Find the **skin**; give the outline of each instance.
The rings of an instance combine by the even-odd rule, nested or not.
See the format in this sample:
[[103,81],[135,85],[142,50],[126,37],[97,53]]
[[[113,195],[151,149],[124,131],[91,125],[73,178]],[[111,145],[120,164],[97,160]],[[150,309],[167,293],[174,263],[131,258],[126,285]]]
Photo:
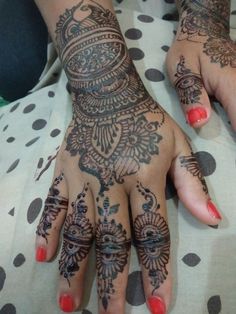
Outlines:
[[[180,199],[193,215],[205,224],[214,225],[219,223],[220,219],[210,214],[207,204],[210,198],[198,164],[185,135],[173,120],[147,92],[130,58],[110,1],[106,0],[97,2],[91,0],[75,1],[51,0],[37,0],[36,2],[47,24],[67,75],[72,97],[73,117],[57,156],[54,177],[37,230],[36,248],[43,247],[46,251],[46,262],[55,256],[59,242],[59,234],[64,224],[62,255],[59,260],[59,280],[57,298],[58,304],[62,295],[73,297],[75,310],[81,303],[88,255],[93,239],[95,241],[99,313],[125,313],[125,292],[129,267],[131,233],[130,222],[134,227],[134,239],[140,259],[145,294],[148,308],[150,297],[160,297],[167,311],[170,305],[172,280],[170,254],[170,238],[166,211],[165,186],[167,172],[172,178]],[[132,223],[129,216],[128,204],[131,206]]]
[[[166,62],[169,75],[171,81],[176,88],[182,108],[186,116],[187,123],[188,121],[188,112],[193,108],[204,108],[207,116],[191,125],[197,128],[207,123],[210,118],[211,112],[211,106],[208,95],[216,97],[223,106],[227,113],[233,129],[236,130],[236,108],[234,100],[236,96],[235,82],[236,80],[236,44],[231,40],[229,32],[230,4],[230,0],[202,0],[198,1],[180,0],[176,1],[180,17],[180,21],[175,39],[168,53]],[[184,65],[193,75],[188,75],[187,80],[180,91],[180,76],[178,70],[184,58]],[[196,80],[202,84],[200,97],[196,101],[192,92],[193,85],[196,83]],[[191,98],[187,104],[181,96],[184,88],[184,94],[189,94]],[[182,77],[184,83],[185,74],[183,72]]]

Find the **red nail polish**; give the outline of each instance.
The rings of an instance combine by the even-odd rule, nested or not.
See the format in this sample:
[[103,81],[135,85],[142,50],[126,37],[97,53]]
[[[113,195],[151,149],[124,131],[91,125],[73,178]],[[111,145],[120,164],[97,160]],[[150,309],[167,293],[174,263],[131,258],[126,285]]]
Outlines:
[[165,314],[166,312],[166,307],[164,301],[159,297],[157,297],[153,296],[148,299],[148,304],[152,314]]
[[207,118],[207,113],[205,109],[200,107],[198,107],[196,108],[190,109],[187,113],[187,119],[189,124],[192,125],[196,123],[201,121],[202,120]]
[[36,250],[36,254],[35,258],[37,262],[43,262],[47,259],[46,258],[47,253],[45,248],[43,247],[38,247]]
[[222,219],[222,218],[219,212],[216,207],[210,199],[207,204],[207,207],[209,212],[212,217],[218,219]]
[[59,301],[60,307],[62,311],[67,312],[73,312],[74,310],[74,305],[73,298],[69,295],[63,294],[65,295],[61,295]]

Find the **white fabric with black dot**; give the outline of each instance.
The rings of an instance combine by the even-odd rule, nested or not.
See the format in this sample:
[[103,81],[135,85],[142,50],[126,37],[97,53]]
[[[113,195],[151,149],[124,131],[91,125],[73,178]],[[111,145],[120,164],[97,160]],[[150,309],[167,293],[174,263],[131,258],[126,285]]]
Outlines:
[[[210,193],[223,213],[223,221],[218,228],[203,226],[187,212],[176,196],[175,190],[171,184],[167,182],[166,196],[169,210],[168,214],[172,240],[172,259],[174,280],[172,304],[170,314],[190,313],[195,314],[236,314],[236,213],[235,209],[236,199],[235,189],[236,185],[236,137],[229,125],[227,117],[219,104],[213,103],[213,114],[210,123],[198,133],[193,130],[186,124],[176,95],[168,80],[164,63],[166,54],[173,39],[176,26],[176,10],[173,1],[155,0],[140,1],[125,0],[116,2],[118,17],[132,58],[145,85],[154,98],[158,100],[189,136],[193,141],[201,167],[209,186]],[[52,178],[56,155],[71,117],[71,106],[70,97],[66,91],[66,79],[51,43],[48,47],[49,62],[38,84],[31,95],[0,109],[0,292],[0,314],[53,314],[60,313],[56,301],[58,266],[57,260],[45,265],[34,263],[34,243],[35,231]],[[140,314],[149,313],[146,307],[141,280],[141,275],[136,255],[132,246],[132,256],[126,298],[126,313]],[[94,282],[88,302],[81,314],[97,314],[96,287]],[[232,6],[232,17],[236,15],[235,0]],[[45,174],[41,172],[45,167],[49,167]],[[232,27],[236,25],[232,18]]]

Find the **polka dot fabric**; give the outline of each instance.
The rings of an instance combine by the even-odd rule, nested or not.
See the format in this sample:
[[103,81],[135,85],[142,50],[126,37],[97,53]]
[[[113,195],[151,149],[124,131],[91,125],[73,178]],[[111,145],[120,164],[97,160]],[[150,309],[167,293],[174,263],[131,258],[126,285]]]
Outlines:
[[[166,192],[170,230],[172,239],[172,258],[174,283],[172,303],[169,314],[197,313],[204,314],[234,314],[236,307],[235,288],[236,266],[236,213],[234,209],[236,202],[235,186],[236,182],[235,175],[236,138],[228,124],[227,118],[219,104],[213,103],[214,110],[212,119],[208,125],[197,133],[186,125],[175,93],[168,80],[164,63],[167,52],[173,39],[177,23],[161,18],[174,11],[174,1],[152,0],[142,1],[124,0],[117,3],[117,14],[132,59],[147,89],[164,107],[190,137],[194,144],[197,158],[208,183],[210,192],[223,214],[223,222],[216,228],[202,225],[188,213],[176,196],[176,191],[170,178],[167,179]],[[45,265],[34,263],[34,239],[35,231],[52,178],[56,155],[71,117],[71,104],[69,95],[66,90],[67,77],[60,70],[58,59],[53,58],[54,62],[51,67],[47,66],[43,76],[34,93],[1,109],[0,114],[0,251],[0,314],[52,314],[61,313],[56,304],[58,265],[57,260]],[[126,295],[126,313],[139,314],[149,313],[145,301],[140,270],[134,247],[132,246],[132,255]],[[85,293],[87,302],[79,313],[86,314],[97,314],[96,291],[93,266],[89,266],[87,281],[89,286]],[[51,43],[48,52],[55,55]],[[55,81],[59,81],[51,86],[44,86]]]

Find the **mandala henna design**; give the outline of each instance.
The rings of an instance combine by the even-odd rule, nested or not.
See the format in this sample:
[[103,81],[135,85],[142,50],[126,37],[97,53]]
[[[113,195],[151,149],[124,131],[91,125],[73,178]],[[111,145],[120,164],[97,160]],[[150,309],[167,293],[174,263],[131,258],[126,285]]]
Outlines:
[[236,66],[236,45],[233,41],[229,39],[215,38],[209,38],[205,44],[204,43],[204,48],[203,52],[208,56],[209,56],[212,63],[218,63],[223,67],[230,65],[230,66],[235,68]]
[[98,220],[95,236],[96,238],[96,253],[97,265],[98,287],[98,294],[105,310],[107,310],[109,301],[111,295],[115,293],[113,282],[117,277],[121,273],[122,273],[128,261],[128,257],[131,244],[131,240],[127,239],[126,232],[122,225],[117,223],[114,219],[110,220],[108,219],[110,215],[113,215],[118,212],[120,204],[117,204],[110,207],[109,198],[105,197],[102,208],[98,206],[98,214],[104,218]]
[[206,182],[199,166],[199,164],[193,152],[191,155],[187,156],[180,156],[180,161],[181,167],[185,167],[187,171],[191,173],[193,176],[198,178],[202,185],[203,190],[207,195],[208,193],[208,189],[206,183]]
[[134,225],[135,241],[141,261],[144,267],[148,270],[148,274],[151,280],[151,284],[153,287],[152,295],[157,290],[167,277],[168,273],[166,267],[169,261],[170,255],[170,236],[168,226],[164,218],[157,212],[160,207],[154,194],[148,189],[143,187],[141,183],[138,182],[137,185],[138,192],[143,196],[146,202],[143,204],[142,209],[144,213],[139,215],[135,218]]
[[[159,153],[158,144],[162,138],[157,132],[165,120],[165,112],[153,100],[147,92],[130,58],[116,18],[113,13],[94,1],[82,0],[78,5],[67,11],[61,16],[57,24],[56,37],[59,52],[64,64],[71,88],[73,101],[73,126],[66,140],[67,144],[66,149],[73,156],[80,155],[79,164],[80,169],[97,177],[100,182],[100,196],[115,182],[122,183],[125,176],[136,173],[140,167],[140,163],[149,163],[152,156]],[[155,122],[149,122],[143,114],[150,112],[156,115]]]
[[56,177],[49,191],[47,198],[45,202],[44,210],[37,228],[36,234],[43,237],[48,242],[47,236],[49,235],[49,231],[52,227],[53,220],[54,221],[55,221],[60,212],[63,210],[67,211],[68,205],[68,199],[64,197],[60,196],[60,192],[57,187],[64,178],[64,174],[62,173],[57,177]]
[[190,104],[199,103],[202,92],[203,85],[202,81],[201,76],[193,72],[185,66],[185,59],[182,55],[179,62],[177,65],[177,72],[175,75],[176,79],[175,83],[175,87],[180,99],[181,103],[186,105]]
[[63,237],[63,245],[60,259],[59,264],[60,275],[67,279],[69,285],[70,287],[70,282],[69,278],[75,275],[75,273],[79,270],[81,262],[86,258],[88,254],[93,241],[93,227],[86,215],[88,209],[85,200],[86,194],[88,190],[88,183],[84,188],[82,192],[78,194],[76,201],[72,203],[73,213],[67,216],[65,223]]

